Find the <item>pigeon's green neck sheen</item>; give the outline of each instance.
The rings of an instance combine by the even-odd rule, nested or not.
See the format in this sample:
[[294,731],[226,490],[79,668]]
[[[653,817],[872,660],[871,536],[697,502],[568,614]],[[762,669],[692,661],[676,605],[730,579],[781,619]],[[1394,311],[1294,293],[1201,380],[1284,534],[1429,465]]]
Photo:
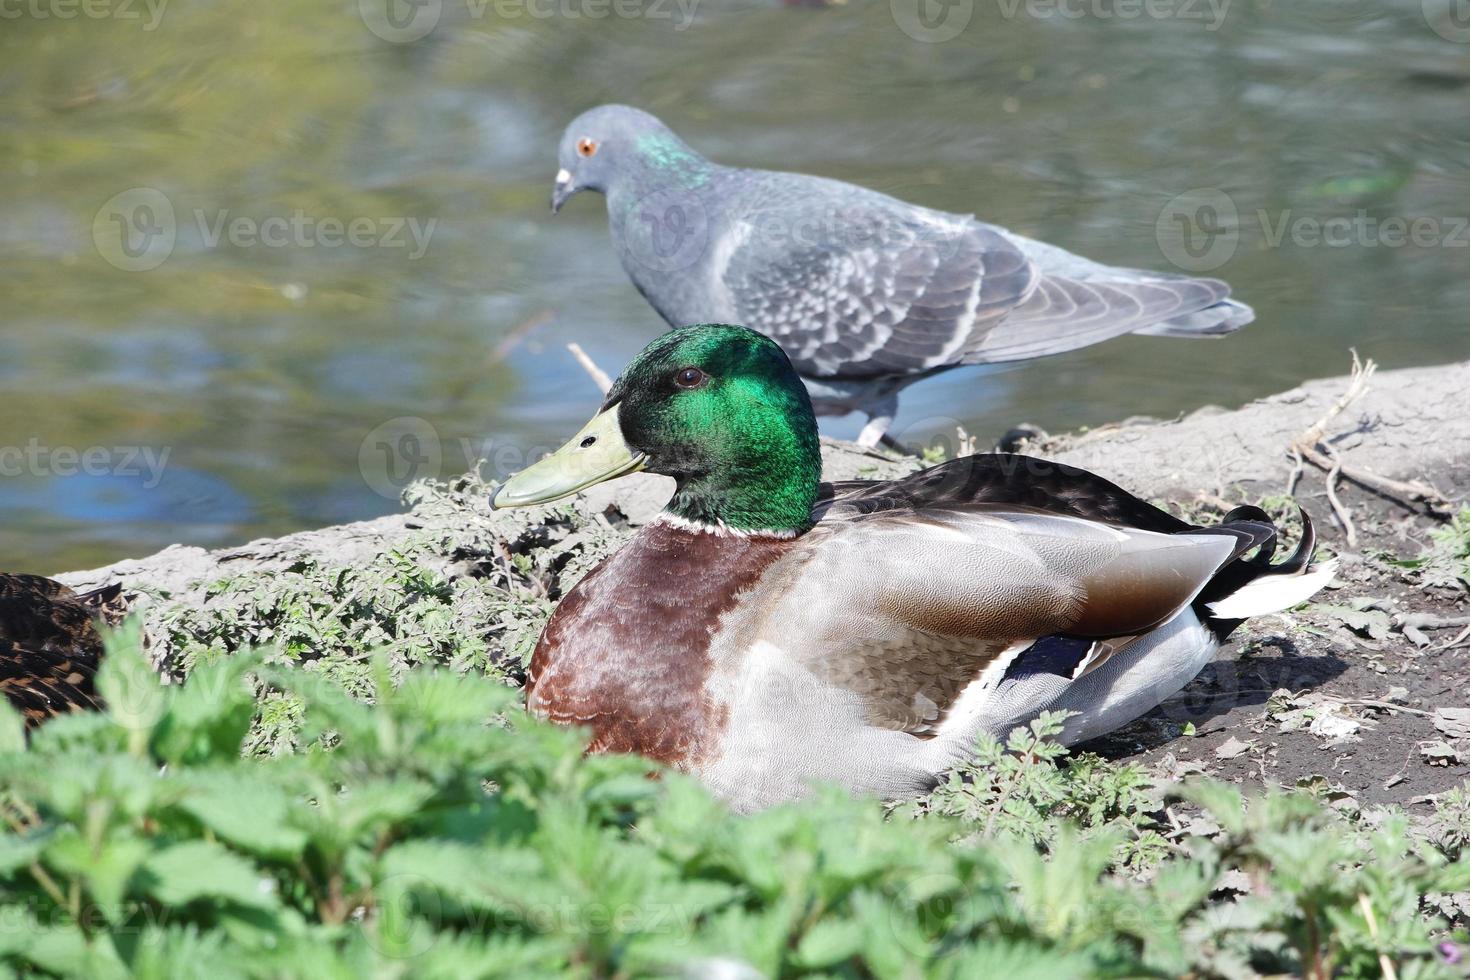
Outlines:
[[691,188],[702,186],[708,179],[711,164],[670,132],[641,135],[636,142],[636,154],[641,169],[648,174],[656,174],[663,180],[671,179]]

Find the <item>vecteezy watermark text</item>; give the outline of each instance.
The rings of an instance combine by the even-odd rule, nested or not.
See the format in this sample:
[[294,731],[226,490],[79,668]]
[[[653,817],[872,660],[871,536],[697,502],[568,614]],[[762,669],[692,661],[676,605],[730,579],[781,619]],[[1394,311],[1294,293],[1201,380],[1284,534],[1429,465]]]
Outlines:
[[93,241],[100,255],[110,264],[125,271],[149,271],[163,264],[172,255],[181,232],[188,233],[191,228],[203,248],[214,249],[225,243],[236,248],[373,248],[403,250],[411,262],[426,254],[439,223],[438,217],[378,215],[337,216],[312,214],[299,208],[287,213],[261,216],[238,214],[227,208],[191,208],[182,222],[172,200],[155,188],[135,187],[113,196],[95,214],[92,227]]
[[345,220],[333,217],[317,217],[297,208],[289,216],[279,215],[256,218],[242,215],[233,217],[227,208],[212,212],[194,208],[193,217],[201,237],[208,248],[216,248],[222,240],[236,247],[299,248],[333,248],[347,246],[358,248],[411,248],[407,256],[410,261],[423,257],[438,223],[438,218],[430,218],[423,222],[411,216],[368,217],[360,216]]
[[490,472],[482,474],[494,480],[503,480],[553,451],[555,445],[526,446],[494,436],[479,439],[443,439],[432,422],[420,417],[404,416],[388,420],[376,426],[365,435],[359,447],[359,469],[365,483],[376,493],[390,500],[398,500],[404,489],[417,480],[438,478],[488,465]]
[[1232,0],[995,0],[1004,19],[1013,20],[1019,15],[1041,20],[1079,20],[1084,19],[1129,21],[1142,19],[1202,22],[1206,31],[1217,31],[1228,14]]
[[[529,19],[604,20],[610,18],[629,20],[672,21],[674,31],[684,31],[693,23],[700,0],[451,0],[463,4],[466,16],[475,21],[491,17],[507,22]],[[377,37],[393,43],[409,43],[423,39],[437,27],[444,13],[447,0],[358,0],[358,12],[365,26]]]
[[0,477],[32,476],[36,477],[107,476],[144,477],[143,488],[152,489],[160,484],[172,447],[126,446],[95,446],[84,448],[68,446],[48,446],[33,436],[24,446],[0,446]]
[[0,20],[11,21],[24,19],[69,21],[73,19],[130,21],[141,22],[141,30],[151,32],[159,26],[169,0],[0,0]]
[[[1218,30],[1227,16],[1232,0],[983,0],[995,3],[1001,18],[1010,22],[1022,16],[1038,20],[1073,20],[1090,19],[1102,21],[1163,20],[1201,23],[1208,32]],[[942,43],[956,38],[967,29],[981,0],[889,0],[892,18],[902,32],[914,40],[926,43]]]
[[1219,188],[1198,188],[1172,198],[1161,211],[1155,224],[1156,240],[1165,258],[1183,270],[1196,273],[1217,270],[1233,257],[1243,237],[1254,236],[1264,247],[1397,249],[1408,248],[1470,248],[1470,216],[1402,215],[1378,216],[1361,207],[1349,213],[1322,215],[1301,213],[1290,208],[1280,210],[1258,209],[1244,217],[1231,197]]

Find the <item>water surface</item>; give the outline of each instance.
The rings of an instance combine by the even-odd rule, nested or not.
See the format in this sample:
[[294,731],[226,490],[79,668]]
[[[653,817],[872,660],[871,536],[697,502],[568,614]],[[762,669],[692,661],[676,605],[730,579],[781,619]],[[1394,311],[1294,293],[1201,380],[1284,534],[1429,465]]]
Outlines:
[[[701,0],[688,23],[675,4],[621,6],[646,17],[533,16],[605,6],[427,1],[438,22],[416,41],[387,41],[377,0],[168,2],[154,22],[142,0],[60,20],[61,0],[39,0],[0,24],[0,132],[7,168],[0,203],[0,568],[52,572],[145,554],[175,541],[212,546],[389,512],[406,476],[458,472],[483,455],[493,476],[576,430],[600,398],[563,346],[574,339],[612,373],[664,326],[625,280],[608,243],[602,200],[584,194],[553,219],[546,207],[559,131],[579,110],[609,100],[656,111],[695,146],[721,162],[809,171],[865,184],[926,205],[980,216],[1112,263],[1167,270],[1227,238],[1207,260],[1258,312],[1258,322],[1222,343],[1130,338],[1031,364],[950,373],[907,390],[898,427],[914,443],[959,424],[989,436],[1020,420],[1063,429],[1140,414],[1168,417],[1210,403],[1232,405],[1346,368],[1350,346],[1392,368],[1470,358],[1464,311],[1470,296],[1470,42],[1470,26],[1417,3],[1156,3],[1168,16],[1124,16],[1140,6],[1094,0],[960,0],[971,20],[956,38],[928,44],[901,31],[909,0],[818,9]],[[1392,219],[1435,221],[1433,232],[1395,246]],[[1312,237],[1332,217],[1356,223],[1345,245]],[[1197,207],[1225,194],[1236,218]],[[826,423],[831,435],[856,434],[856,417]]]

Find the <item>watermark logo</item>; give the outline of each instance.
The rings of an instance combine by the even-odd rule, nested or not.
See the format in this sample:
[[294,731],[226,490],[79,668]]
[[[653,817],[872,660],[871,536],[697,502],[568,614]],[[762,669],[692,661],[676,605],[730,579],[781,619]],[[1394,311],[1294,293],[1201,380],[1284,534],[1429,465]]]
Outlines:
[[1198,188],[1171,199],[1160,212],[1155,226],[1157,243],[1166,259],[1184,271],[1198,273],[1217,270],[1232,258],[1245,235],[1269,250],[1287,246],[1303,249],[1318,248],[1470,248],[1470,216],[1378,216],[1360,208],[1345,214],[1320,215],[1299,213],[1291,208],[1278,210],[1258,209],[1243,221],[1235,202],[1219,188]]
[[385,499],[398,501],[407,487],[418,480],[435,480],[447,475],[489,468],[486,478],[497,481],[506,479],[553,451],[557,447],[542,445],[526,448],[523,443],[493,435],[480,439],[465,438],[444,439],[431,421],[415,416],[400,416],[375,425],[363,438],[358,451],[359,470],[367,486]]
[[397,417],[376,426],[365,436],[359,448],[359,469],[367,485],[376,493],[388,499],[398,500],[406,487],[417,480],[439,478],[443,469],[443,449],[436,427],[421,417]]
[[708,212],[698,194],[681,190],[662,190],[649,194],[638,201],[624,214],[622,224],[624,244],[634,261],[655,272],[666,273],[686,270],[694,266],[704,256],[710,237],[710,221]]
[[423,39],[438,25],[442,12],[443,0],[358,0],[359,15],[367,29],[381,39],[393,43],[409,43]]
[[147,187],[135,187],[111,197],[94,216],[92,227],[93,242],[99,253],[108,263],[123,271],[136,272],[149,271],[163,264],[172,253],[176,243],[177,227],[173,205],[161,191]]
[[1421,0],[1421,9],[1425,21],[1434,32],[1446,40],[1461,44],[1470,43],[1470,0]]
[[1172,198],[1161,211],[1155,225],[1156,240],[1166,259],[1179,268],[1191,272],[1207,272],[1220,268],[1233,257],[1239,240],[1239,217],[1234,201],[1218,188],[1198,188]]
[[890,13],[900,30],[914,40],[924,43],[942,43],[958,37],[968,26],[974,14],[974,0],[890,0]]

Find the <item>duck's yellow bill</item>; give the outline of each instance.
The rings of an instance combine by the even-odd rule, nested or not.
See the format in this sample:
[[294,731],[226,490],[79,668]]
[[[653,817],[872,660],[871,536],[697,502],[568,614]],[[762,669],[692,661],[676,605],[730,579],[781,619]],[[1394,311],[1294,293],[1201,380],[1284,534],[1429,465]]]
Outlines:
[[618,406],[614,405],[598,414],[560,449],[510,478],[495,491],[491,498],[492,507],[498,509],[546,503],[560,499],[593,485],[642,469],[647,461],[645,456],[630,449],[624,438],[617,418]]

